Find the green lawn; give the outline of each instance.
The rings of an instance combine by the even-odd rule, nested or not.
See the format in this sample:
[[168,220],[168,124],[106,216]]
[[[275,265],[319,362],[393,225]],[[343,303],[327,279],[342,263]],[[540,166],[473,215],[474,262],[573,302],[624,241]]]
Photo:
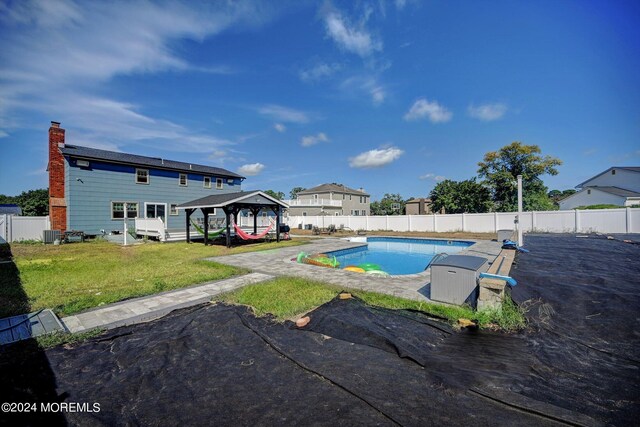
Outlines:
[[522,310],[509,299],[505,303],[502,310],[477,312],[468,307],[448,306],[405,299],[389,295],[366,291],[353,290],[306,279],[291,277],[281,277],[267,282],[245,287],[233,292],[221,295],[216,300],[233,304],[241,304],[251,306],[258,316],[269,314],[274,315],[279,321],[295,318],[334,298],[342,290],[347,290],[369,304],[394,309],[411,309],[421,311],[428,314],[447,319],[450,323],[454,323],[461,318],[477,320],[481,327],[498,328],[509,331],[516,330],[525,327],[525,321]]
[[[11,244],[13,262],[1,262],[4,254],[0,253],[0,318],[50,307],[60,315],[67,315],[98,306],[134,297],[152,294],[246,273],[246,270],[203,260],[203,258],[262,250],[270,250],[307,243],[305,238],[292,241],[250,244],[228,249],[221,246],[205,246],[201,244],[173,243],[169,244],[151,243],[125,247],[98,240],[90,242],[57,246],[37,244]],[[342,288],[317,281],[291,277],[281,277],[265,283],[246,287],[218,297],[220,301],[252,306],[257,315],[273,314],[280,320],[294,318],[332,299]],[[513,330],[524,326],[524,318],[521,311],[509,300],[500,311],[476,312],[467,307],[456,307],[425,303],[367,291],[349,290],[369,304],[396,309],[413,309],[448,319],[453,323],[461,318],[478,320],[480,326]]]
[[230,249],[220,246],[205,246],[200,243],[171,243],[167,244],[153,243],[125,247],[99,240],[83,243],[61,245],[23,244],[18,243],[10,244],[14,262],[0,262],[0,318],[45,308],[51,308],[60,315],[67,315],[97,306],[131,298],[226,278],[247,272],[242,269],[201,260],[206,257],[219,256],[251,251],[273,249],[305,243],[305,238],[290,241],[251,244]]

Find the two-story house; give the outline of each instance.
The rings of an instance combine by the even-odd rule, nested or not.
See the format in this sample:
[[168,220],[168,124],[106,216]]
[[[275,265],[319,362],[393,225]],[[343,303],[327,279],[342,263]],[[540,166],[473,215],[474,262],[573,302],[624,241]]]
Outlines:
[[299,192],[296,199],[284,201],[289,205],[288,214],[291,216],[309,216],[326,215],[339,216],[344,215],[365,216],[370,214],[370,195],[362,189],[355,190],[340,184],[333,184],[324,184]]
[[568,197],[559,201],[559,206],[561,210],[566,210],[573,209],[580,206],[587,206],[605,204],[621,206],[640,205],[640,167],[612,167],[576,186],[579,191]]
[[[91,235],[99,235],[123,229],[123,218],[161,218],[167,229],[185,229],[185,212],[177,208],[180,204],[214,194],[239,192],[244,177],[224,169],[157,158],[89,148],[65,143],[65,131],[58,122],[51,122],[49,133],[49,160],[48,165],[51,227],[56,231],[79,230]],[[223,216],[221,211],[215,215]]]

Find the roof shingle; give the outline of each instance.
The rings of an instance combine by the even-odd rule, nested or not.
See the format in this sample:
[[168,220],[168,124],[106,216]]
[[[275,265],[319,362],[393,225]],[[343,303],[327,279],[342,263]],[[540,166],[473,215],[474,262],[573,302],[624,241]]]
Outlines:
[[180,171],[189,172],[195,172],[213,175],[223,177],[239,178],[244,179],[245,177],[221,168],[169,160],[165,159],[104,150],[67,144],[63,147],[59,149],[63,155],[78,158],[100,160],[111,162],[120,163]]
[[350,188],[341,184],[330,184],[326,183],[300,192],[297,194],[309,194],[318,193],[337,192],[341,192],[349,194],[366,195],[370,195],[363,191]]

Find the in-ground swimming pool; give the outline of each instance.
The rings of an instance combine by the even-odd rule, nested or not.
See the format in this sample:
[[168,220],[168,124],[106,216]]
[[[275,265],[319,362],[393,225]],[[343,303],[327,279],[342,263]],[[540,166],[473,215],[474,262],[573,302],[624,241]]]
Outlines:
[[336,251],[327,253],[330,257],[335,256],[340,263],[340,269],[353,265],[357,266],[366,263],[378,264],[382,270],[392,275],[414,274],[423,272],[433,257],[438,253],[454,254],[474,244],[473,242],[402,238],[366,237],[367,246]]

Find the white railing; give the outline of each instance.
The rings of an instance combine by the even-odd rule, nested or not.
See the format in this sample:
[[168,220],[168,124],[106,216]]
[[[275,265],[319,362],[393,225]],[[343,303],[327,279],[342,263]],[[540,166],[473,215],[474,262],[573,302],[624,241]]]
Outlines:
[[[257,227],[268,227],[275,218],[267,216],[268,217],[261,216],[257,216]],[[239,216],[239,223],[240,227],[253,227],[254,223],[254,216],[249,217]]]
[[[361,230],[374,231],[379,230],[398,231],[451,232],[455,231],[496,233],[500,229],[514,229],[515,212],[503,213],[492,213],[468,214],[379,216],[289,216],[286,223],[293,229],[308,225],[326,227],[330,225],[347,227],[353,230]],[[604,233],[640,233],[640,208],[622,208],[620,209],[523,212],[519,220],[524,232],[579,233],[599,232]]]
[[293,199],[291,200],[283,200],[283,202],[287,204],[291,207],[314,207],[327,206],[342,207],[342,200],[318,199]]
[[163,241],[165,240],[166,236],[165,232],[166,228],[165,224],[161,218],[135,218],[135,224],[136,234],[143,235],[156,235]]
[[49,216],[40,217],[22,216],[18,216],[3,214],[0,217],[0,243],[20,241],[23,240],[43,240],[43,230],[50,229],[50,221]]

